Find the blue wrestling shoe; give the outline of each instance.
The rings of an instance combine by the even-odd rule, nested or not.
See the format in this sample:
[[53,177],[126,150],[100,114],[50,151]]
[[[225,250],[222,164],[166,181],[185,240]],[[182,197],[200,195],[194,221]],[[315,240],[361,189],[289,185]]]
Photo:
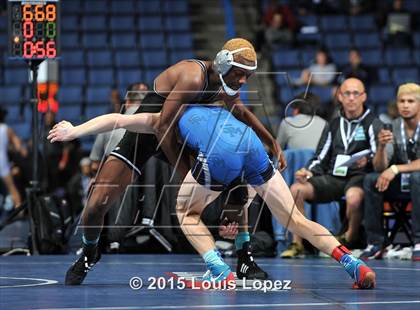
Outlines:
[[226,264],[220,265],[208,264],[210,265],[207,265],[208,270],[206,272],[202,277],[203,281],[209,281],[216,282],[227,281],[231,280],[235,281],[235,279],[230,267]]
[[224,290],[228,289],[228,290],[236,288],[236,281],[233,273],[232,272],[230,267],[226,264],[215,265],[213,264],[208,264],[207,267],[208,269],[204,275],[203,275],[201,280],[196,282],[196,286],[207,289],[209,288],[214,289],[220,289]]
[[344,267],[348,274],[353,278],[355,282],[352,288],[366,289],[375,288],[375,281],[376,275],[362,260],[358,259],[353,256],[349,254],[344,254],[341,259],[340,262]]
[[226,263],[221,265],[207,265],[208,269],[204,275],[200,277],[186,278],[180,278],[176,275],[172,273],[168,273],[170,276],[175,278],[184,283],[186,288],[199,289],[220,289],[224,290],[229,289],[236,289],[236,281],[233,273],[230,268]]
[[184,282],[186,288],[201,289],[217,289],[228,290],[236,288],[236,281],[230,267],[223,260],[220,254],[217,250],[212,250],[203,256],[207,256],[205,260],[208,271],[202,276],[181,278],[171,273],[168,273],[171,277],[178,278],[178,280]]
[[206,261],[207,271],[202,277],[200,285],[204,288],[209,286],[216,289],[231,289],[236,287],[236,283],[235,278],[232,272],[230,267],[224,262],[219,251],[212,250],[208,252]]

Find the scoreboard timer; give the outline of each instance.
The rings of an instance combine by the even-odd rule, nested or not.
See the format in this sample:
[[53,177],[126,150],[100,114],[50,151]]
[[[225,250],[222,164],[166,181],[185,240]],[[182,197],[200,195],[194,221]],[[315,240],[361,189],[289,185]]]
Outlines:
[[59,37],[59,28],[60,14],[59,0],[26,0],[28,1],[8,0],[9,37],[9,55],[13,58],[17,58],[30,60],[37,59],[49,59],[58,57],[60,52]]

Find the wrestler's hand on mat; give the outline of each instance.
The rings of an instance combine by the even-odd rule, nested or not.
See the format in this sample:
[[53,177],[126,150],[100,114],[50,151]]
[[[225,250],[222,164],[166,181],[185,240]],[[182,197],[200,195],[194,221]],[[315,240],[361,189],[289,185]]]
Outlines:
[[58,141],[70,141],[76,138],[75,134],[74,133],[74,127],[70,122],[64,121],[62,121],[57,124],[51,129],[47,138],[52,143]]
[[278,162],[278,167],[277,167],[279,171],[283,171],[287,166],[287,162],[285,158],[284,154],[277,140],[273,140],[271,147],[270,145],[270,150],[274,157]]
[[238,223],[234,222],[228,222],[228,220],[226,219],[220,224],[219,229],[219,234],[222,238],[229,239],[235,239],[237,234],[238,234]]
[[295,177],[296,181],[300,183],[304,183],[308,181],[307,180],[313,176],[313,173],[309,170],[305,168],[302,168],[297,171],[296,170]]

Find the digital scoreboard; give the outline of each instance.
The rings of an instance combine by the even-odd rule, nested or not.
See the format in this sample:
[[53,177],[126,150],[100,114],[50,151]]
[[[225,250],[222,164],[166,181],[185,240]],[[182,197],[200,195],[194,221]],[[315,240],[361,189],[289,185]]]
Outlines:
[[29,1],[8,0],[8,7],[9,33],[8,39],[9,41],[9,53],[10,57],[30,60],[37,59],[49,59],[58,57],[60,53],[59,35],[60,31],[60,13],[59,0],[27,0]]

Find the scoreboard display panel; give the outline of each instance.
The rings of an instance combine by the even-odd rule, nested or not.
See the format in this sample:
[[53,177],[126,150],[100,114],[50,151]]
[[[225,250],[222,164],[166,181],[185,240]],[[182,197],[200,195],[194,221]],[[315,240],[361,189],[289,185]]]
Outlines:
[[8,39],[9,41],[9,54],[11,58],[28,59],[50,59],[58,57],[60,53],[59,35],[60,31],[60,11],[59,0],[26,0],[28,1],[8,0],[8,7],[9,33]]

